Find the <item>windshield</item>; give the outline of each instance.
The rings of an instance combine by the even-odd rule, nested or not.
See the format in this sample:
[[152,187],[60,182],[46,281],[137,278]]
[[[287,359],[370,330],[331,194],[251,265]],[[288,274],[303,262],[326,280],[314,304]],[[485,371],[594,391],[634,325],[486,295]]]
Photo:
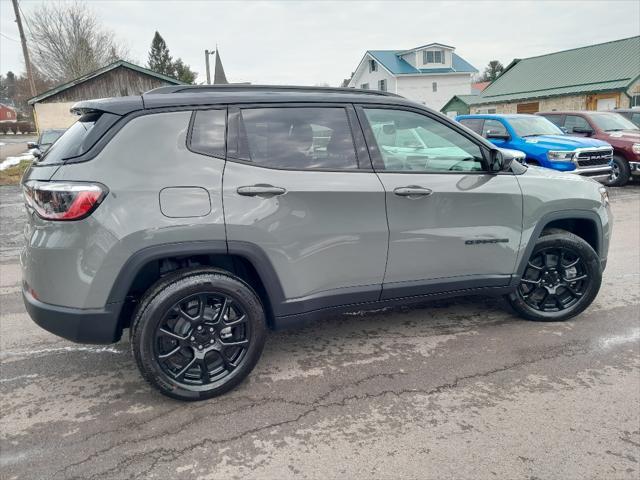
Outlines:
[[529,117],[512,117],[507,119],[519,137],[535,136],[540,135],[564,135],[564,132],[558,127],[550,121],[543,117],[535,117],[533,116]]
[[52,130],[50,131],[46,131],[42,134],[42,138],[40,142],[40,144],[46,145],[47,144],[51,144],[55,142],[64,132],[65,131],[59,130]]
[[639,128],[633,123],[617,113],[593,113],[591,116],[592,121],[596,124],[598,128],[604,131],[637,130]]

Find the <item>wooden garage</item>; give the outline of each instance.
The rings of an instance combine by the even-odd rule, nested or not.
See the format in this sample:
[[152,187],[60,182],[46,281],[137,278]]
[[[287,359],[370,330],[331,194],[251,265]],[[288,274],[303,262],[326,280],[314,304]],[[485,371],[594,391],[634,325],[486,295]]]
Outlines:
[[125,61],[120,60],[76,79],[56,87],[30,99],[28,103],[34,107],[34,116],[38,130],[67,128],[77,120],[77,116],[71,114],[70,109],[72,105],[79,101],[97,98],[137,95],[157,87],[184,84],[181,81]]

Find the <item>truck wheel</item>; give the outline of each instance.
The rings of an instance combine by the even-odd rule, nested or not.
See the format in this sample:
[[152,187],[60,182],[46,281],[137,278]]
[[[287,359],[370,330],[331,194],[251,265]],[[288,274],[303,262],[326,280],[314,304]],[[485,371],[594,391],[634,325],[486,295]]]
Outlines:
[[173,398],[190,401],[207,399],[229,391],[241,382],[252,370],[260,357],[266,337],[266,328],[264,311],[258,296],[246,283],[227,272],[210,268],[199,268],[177,271],[160,280],[146,292],[135,312],[130,332],[132,350],[142,376],[163,394]]
[[600,288],[602,277],[602,267],[598,256],[591,246],[583,239],[569,232],[557,229],[553,229],[539,238],[534,247],[517,289],[506,297],[516,312],[525,319],[537,321],[559,321],[566,320],[582,312],[592,303]]
[[617,155],[614,155],[612,165],[612,172],[606,184],[609,186],[624,186],[629,180],[631,174],[628,162],[623,158]]

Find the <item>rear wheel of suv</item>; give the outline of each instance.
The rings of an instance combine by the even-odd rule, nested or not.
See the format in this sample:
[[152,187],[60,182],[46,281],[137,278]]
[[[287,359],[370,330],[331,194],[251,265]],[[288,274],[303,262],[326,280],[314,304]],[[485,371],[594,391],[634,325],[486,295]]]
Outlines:
[[163,394],[182,400],[200,400],[210,398],[230,390],[242,381],[251,371],[260,357],[266,337],[266,325],[263,307],[256,293],[241,280],[224,271],[207,268],[199,268],[172,273],[151,287],[142,299],[133,319],[130,333],[132,351],[143,377]]
[[562,321],[579,314],[591,304],[598,292],[602,277],[602,267],[598,256],[591,246],[583,239],[567,231],[555,229],[543,233],[536,243],[523,274],[521,281],[516,290],[507,297],[510,304],[518,314],[528,320],[541,321]]
[[617,155],[614,155],[612,165],[612,172],[607,182],[606,182],[608,186],[624,186],[629,180],[631,174],[628,162],[625,161],[625,159]]

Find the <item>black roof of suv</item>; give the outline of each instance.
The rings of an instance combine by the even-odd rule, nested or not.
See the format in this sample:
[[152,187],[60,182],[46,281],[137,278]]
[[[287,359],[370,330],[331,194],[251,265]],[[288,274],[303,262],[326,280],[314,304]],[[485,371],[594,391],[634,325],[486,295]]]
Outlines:
[[72,112],[79,113],[96,110],[120,115],[124,115],[136,110],[175,107],[236,103],[302,102],[378,103],[389,104],[414,104],[395,94],[379,91],[348,88],[297,86],[233,85],[177,85],[157,88],[136,96],[110,98],[82,101],[75,104],[72,108]]

